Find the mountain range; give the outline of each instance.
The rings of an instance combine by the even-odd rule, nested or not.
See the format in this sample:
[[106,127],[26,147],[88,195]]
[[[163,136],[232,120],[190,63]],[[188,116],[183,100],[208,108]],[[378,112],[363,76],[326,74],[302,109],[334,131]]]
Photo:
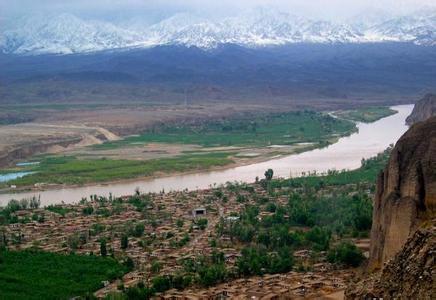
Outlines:
[[310,19],[269,8],[258,8],[241,13],[236,16],[212,20],[189,13],[178,13],[153,24],[141,19],[124,21],[107,21],[86,19],[72,14],[42,15],[28,16],[17,20],[0,33],[0,48],[3,53],[23,55],[85,53],[108,50],[140,48],[148,48],[158,46],[179,45],[204,49],[213,49],[225,44],[234,44],[250,48],[285,45],[298,43],[333,44],[399,42],[407,42],[429,47],[436,45],[436,10],[421,10],[409,15],[396,17],[380,14],[362,15],[342,23],[335,23],[330,21]]

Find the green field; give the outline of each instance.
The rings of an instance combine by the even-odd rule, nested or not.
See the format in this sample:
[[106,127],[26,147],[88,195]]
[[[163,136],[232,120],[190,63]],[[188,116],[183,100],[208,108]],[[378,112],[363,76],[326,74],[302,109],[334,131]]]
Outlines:
[[138,136],[132,136],[120,141],[110,142],[94,146],[97,149],[110,149],[154,142],[163,143],[194,144],[206,147],[223,146],[250,146],[259,147],[277,144],[278,145],[289,145],[302,142],[311,142],[315,143],[328,141],[334,135],[346,135],[356,130],[355,125],[351,122],[337,119],[325,114],[308,111],[302,111],[300,112],[294,112],[261,116],[253,116],[240,119],[230,119],[183,125],[164,125]]
[[49,157],[42,159],[39,165],[25,169],[36,172],[36,173],[14,180],[7,183],[19,186],[28,186],[37,183],[76,184],[81,184],[93,182],[100,182],[138,177],[150,176],[157,172],[161,172],[166,173],[208,169],[215,166],[223,166],[234,162],[228,157],[234,153],[226,152],[215,152],[217,153],[195,154],[188,154],[171,158],[167,158],[148,160],[144,161],[140,160],[132,160],[88,159],[79,159],[73,156],[57,157]]
[[128,270],[113,259],[96,256],[62,255],[38,251],[28,250],[19,252],[13,251],[0,251],[0,299],[9,299],[13,300],[20,299],[70,299],[76,296],[84,296],[93,292],[102,287],[102,281],[109,280],[113,280],[123,275]]
[[397,111],[393,110],[388,107],[372,107],[368,108],[363,108],[355,110],[343,111],[339,112],[335,112],[336,116],[346,119],[360,122],[369,123],[374,122],[380,119],[397,113]]
[[[300,111],[280,114],[256,115],[247,116],[237,119],[226,119],[179,125],[173,125],[162,126],[138,136],[129,137],[123,140],[110,142],[93,146],[90,151],[99,150],[116,149],[150,143],[160,143],[193,144],[205,147],[222,146],[264,147],[270,145],[290,145],[298,143],[313,143],[312,149],[329,143],[341,136],[347,135],[356,130],[355,124],[349,121],[337,119],[325,114],[308,111]],[[150,176],[159,173],[169,173],[211,169],[211,167],[228,165],[234,161],[229,157],[236,154],[227,150],[204,153],[185,151],[183,155],[167,158],[160,158],[145,160],[132,160],[97,158],[97,159],[66,156],[40,157],[40,165],[17,168],[13,171],[31,171],[35,173],[0,185],[4,188],[8,185],[29,186],[39,183],[62,184],[82,184],[96,182],[101,182]]]

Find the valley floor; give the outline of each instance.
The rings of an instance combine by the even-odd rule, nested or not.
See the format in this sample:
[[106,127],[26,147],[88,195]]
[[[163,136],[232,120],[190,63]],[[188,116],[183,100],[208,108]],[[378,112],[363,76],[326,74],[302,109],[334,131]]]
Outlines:
[[[303,112],[275,113],[246,112],[238,117],[224,117],[208,120],[197,119],[165,123],[147,130],[143,133],[122,138],[101,127],[94,127],[71,125],[28,124],[7,126],[1,131],[3,148],[10,149],[14,143],[18,145],[29,145],[29,149],[21,148],[11,152],[18,157],[26,156],[27,152],[31,155],[32,151],[52,153],[44,155],[33,155],[23,164],[0,171],[0,175],[25,172],[31,175],[0,183],[0,188],[7,192],[10,185],[17,190],[72,185],[79,185],[139,178],[155,177],[170,174],[214,170],[266,161],[274,157],[297,153],[325,146],[336,141],[340,137],[351,133],[357,129],[352,122],[341,119],[336,119],[326,114],[305,111]],[[343,118],[353,115],[350,119],[373,121],[389,115],[395,112],[386,108],[363,109],[336,113]],[[39,145],[32,145],[31,139],[37,139]],[[14,161],[6,155],[5,160]]]
[[[38,199],[12,201],[0,212],[0,265],[14,265],[6,251],[19,251],[30,249],[61,254],[74,253],[78,256],[111,256],[128,269],[125,275],[119,273],[123,268],[101,260],[101,264],[118,270],[117,274],[107,273],[103,268],[94,281],[87,282],[76,290],[53,290],[51,295],[60,298],[85,295],[94,291],[96,296],[111,299],[145,299],[151,296],[167,298],[178,295],[191,295],[195,297],[227,295],[243,298],[254,295],[265,297],[270,296],[321,297],[335,297],[341,293],[352,274],[352,269],[361,263],[368,248],[368,232],[371,226],[371,198],[374,192],[376,175],[385,163],[388,156],[387,152],[365,162],[359,170],[345,172],[333,172],[323,177],[308,177],[284,180],[271,180],[267,177],[252,185],[232,183],[208,190],[142,194],[138,191],[134,195],[118,198],[93,195],[77,204],[51,205],[40,209]],[[44,281],[37,277],[30,281],[22,269],[17,268],[14,274],[16,278],[24,277],[20,288],[7,284],[0,285],[0,293],[7,298],[32,288],[44,293]],[[11,269],[0,268],[0,279],[10,275]],[[27,264],[32,265],[39,259],[36,253]],[[57,274],[59,281],[66,275]],[[93,261],[82,261],[85,265]]]

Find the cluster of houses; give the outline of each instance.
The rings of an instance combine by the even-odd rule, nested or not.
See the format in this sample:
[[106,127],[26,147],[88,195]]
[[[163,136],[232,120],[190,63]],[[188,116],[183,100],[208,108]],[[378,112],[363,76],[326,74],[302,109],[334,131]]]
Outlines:
[[[87,254],[100,255],[101,240],[105,240],[109,255],[122,258],[127,256],[134,261],[134,270],[124,276],[120,282],[104,282],[104,287],[95,293],[96,297],[103,298],[110,293],[116,292],[121,285],[125,288],[136,286],[139,282],[147,282],[152,276],[170,274],[182,269],[181,260],[202,255],[210,255],[214,249],[211,245],[211,240],[218,240],[228,266],[234,266],[240,254],[240,249],[225,237],[218,237],[215,228],[221,218],[230,222],[239,220],[238,214],[246,204],[239,199],[250,198],[250,193],[260,197],[270,197],[264,189],[256,185],[247,190],[235,190],[223,188],[217,194],[217,189],[149,194],[150,205],[140,209],[131,202],[129,197],[121,197],[121,201],[103,201],[95,197],[90,201],[83,201],[79,204],[57,206],[57,210],[40,209],[22,210],[15,212],[20,222],[6,226],[5,231],[9,249],[25,249],[31,247],[37,247],[46,251],[65,253],[73,251],[79,254]],[[269,275],[237,280],[206,289],[189,289],[182,291],[171,290],[157,297],[162,299],[277,299],[292,295],[302,297],[309,295],[319,295],[343,289],[347,273],[335,274],[326,262],[320,261],[315,266],[315,273],[291,273],[280,275]],[[310,257],[310,252],[295,252],[296,257],[304,261]],[[278,196],[274,201],[284,204],[288,201],[288,196]],[[197,224],[200,219],[207,219],[207,225],[203,228]],[[121,236],[128,235],[128,245],[123,245]],[[137,224],[142,224],[143,232],[134,232]],[[156,270],[151,266],[157,261],[161,267]],[[261,212],[259,218],[265,217],[270,212]]]
[[335,299],[328,296],[336,293],[341,294],[346,287],[352,275],[351,271],[325,271],[323,272],[310,272],[304,273],[290,272],[286,274],[265,275],[261,277],[255,277],[239,279],[225,283],[206,289],[188,289],[183,291],[171,290],[162,295],[158,295],[157,299],[167,300],[222,299],[251,299],[255,300],[260,299],[264,300],[281,299]]

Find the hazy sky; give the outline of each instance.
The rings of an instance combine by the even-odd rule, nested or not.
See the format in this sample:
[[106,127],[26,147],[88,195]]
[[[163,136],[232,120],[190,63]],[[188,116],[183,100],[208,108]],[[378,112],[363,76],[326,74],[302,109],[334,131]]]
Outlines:
[[70,0],[66,1],[54,0],[0,0],[0,14],[5,17],[41,12],[69,12],[79,14],[109,17],[115,15],[126,15],[134,13],[145,15],[159,14],[163,15],[181,11],[193,11],[205,14],[218,14],[223,15],[235,13],[241,9],[247,9],[259,6],[275,6],[281,9],[309,17],[336,19],[348,18],[361,12],[375,9],[397,14],[406,13],[418,9],[423,6],[436,7],[436,0],[220,0],[216,1],[210,0]]

